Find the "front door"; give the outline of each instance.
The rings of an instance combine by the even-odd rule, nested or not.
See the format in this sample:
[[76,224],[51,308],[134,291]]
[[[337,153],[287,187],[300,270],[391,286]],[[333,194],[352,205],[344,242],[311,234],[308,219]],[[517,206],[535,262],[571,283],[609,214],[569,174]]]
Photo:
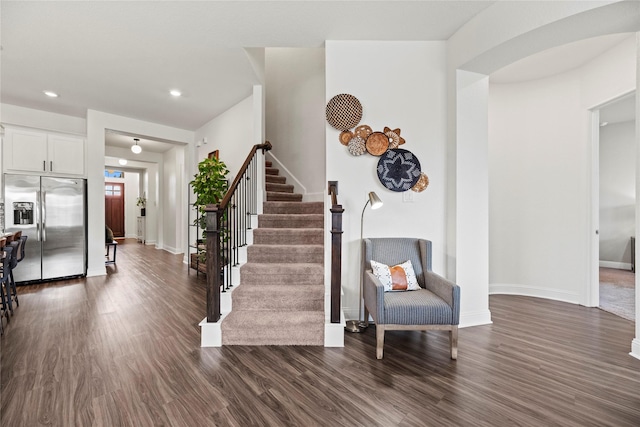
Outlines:
[[124,183],[105,183],[105,224],[110,227],[115,237],[125,237],[124,216]]

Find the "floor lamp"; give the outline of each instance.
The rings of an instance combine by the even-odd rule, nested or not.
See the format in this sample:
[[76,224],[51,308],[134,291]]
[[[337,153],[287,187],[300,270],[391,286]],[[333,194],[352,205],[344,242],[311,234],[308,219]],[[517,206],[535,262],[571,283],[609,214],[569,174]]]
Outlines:
[[358,320],[350,320],[346,322],[345,330],[349,332],[360,332],[367,328],[366,319],[364,321],[360,320],[362,309],[363,278],[364,272],[362,269],[364,262],[364,253],[362,248],[363,232],[363,223],[364,215],[367,205],[371,204],[371,209],[377,209],[381,207],[383,203],[375,192],[369,192],[368,199],[365,204],[362,211],[361,217],[360,249],[361,247],[361,265],[359,291],[359,305]]

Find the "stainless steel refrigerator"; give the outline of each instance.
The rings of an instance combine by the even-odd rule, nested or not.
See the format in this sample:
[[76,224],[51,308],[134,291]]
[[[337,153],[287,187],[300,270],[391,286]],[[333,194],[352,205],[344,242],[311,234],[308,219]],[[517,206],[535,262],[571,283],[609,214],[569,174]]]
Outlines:
[[86,275],[86,183],[85,179],[5,174],[4,179],[5,215],[5,228],[8,233],[20,230],[28,237],[25,248],[25,257],[14,271],[15,282],[28,282]]

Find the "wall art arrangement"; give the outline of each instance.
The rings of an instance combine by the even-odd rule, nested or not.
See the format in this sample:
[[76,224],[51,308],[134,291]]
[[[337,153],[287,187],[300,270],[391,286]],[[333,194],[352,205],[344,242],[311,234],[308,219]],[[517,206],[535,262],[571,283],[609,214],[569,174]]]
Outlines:
[[326,107],[326,120],[331,126],[340,131],[339,138],[340,143],[346,147],[349,154],[356,156],[368,154],[380,158],[377,165],[377,174],[380,181],[387,189],[397,192],[411,191],[421,192],[428,187],[429,180],[426,174],[422,172],[420,162],[412,152],[398,147],[405,144],[405,139],[401,137],[401,129],[384,127],[383,131],[375,131],[369,126],[365,124],[359,125],[363,115],[362,105],[355,96],[348,94],[339,94],[330,99]]

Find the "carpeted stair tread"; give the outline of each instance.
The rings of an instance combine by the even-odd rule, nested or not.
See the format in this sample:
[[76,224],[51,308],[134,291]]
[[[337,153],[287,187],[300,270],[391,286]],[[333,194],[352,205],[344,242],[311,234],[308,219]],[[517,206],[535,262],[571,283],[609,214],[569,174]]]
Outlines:
[[259,311],[264,310],[289,311],[322,311],[324,307],[325,288],[323,284],[304,286],[293,286],[274,284],[251,286],[243,284],[233,291],[233,310]]
[[320,214],[293,214],[289,215],[283,214],[262,214],[258,216],[258,228],[324,228],[324,216]]
[[277,201],[268,201],[263,203],[263,214],[318,214],[322,215],[324,212],[324,202],[299,202]]
[[266,167],[265,170],[265,174],[268,175],[279,175],[279,169],[272,167]]
[[270,161],[265,161],[265,167],[272,167],[272,162]]
[[324,268],[322,264],[316,263],[264,263],[250,262],[240,266],[240,281],[243,286],[259,286],[272,284],[276,284],[280,286],[303,286],[324,284]]
[[324,311],[250,311],[234,310],[226,316],[221,325],[222,331],[222,345],[305,345],[322,346],[324,342]]
[[266,194],[267,195],[266,200],[269,201],[297,201],[301,202],[304,195],[297,193],[285,193],[279,192],[267,191]]
[[293,193],[294,191],[294,186],[290,184],[271,183],[267,182],[266,185],[266,191],[268,192],[272,192]]
[[258,216],[258,227],[253,229],[253,243],[247,247],[247,262],[240,267],[240,284],[232,294],[232,310],[221,323],[223,345],[309,345],[320,346],[324,344],[325,302],[324,241],[324,202],[302,202],[303,195],[294,193],[294,186],[286,184],[286,177],[280,176],[278,168],[273,168],[271,162],[266,162],[265,174],[266,186],[266,200],[263,205],[263,214]]
[[276,183],[285,184],[286,182],[286,177],[277,175],[265,175],[265,179],[266,183]]
[[257,228],[253,230],[253,244],[272,244],[307,245],[322,245],[324,241],[324,230],[321,228]]
[[324,249],[322,245],[258,245],[254,244],[247,247],[247,262],[270,263],[268,262],[279,263],[317,263],[322,264],[324,260]]

